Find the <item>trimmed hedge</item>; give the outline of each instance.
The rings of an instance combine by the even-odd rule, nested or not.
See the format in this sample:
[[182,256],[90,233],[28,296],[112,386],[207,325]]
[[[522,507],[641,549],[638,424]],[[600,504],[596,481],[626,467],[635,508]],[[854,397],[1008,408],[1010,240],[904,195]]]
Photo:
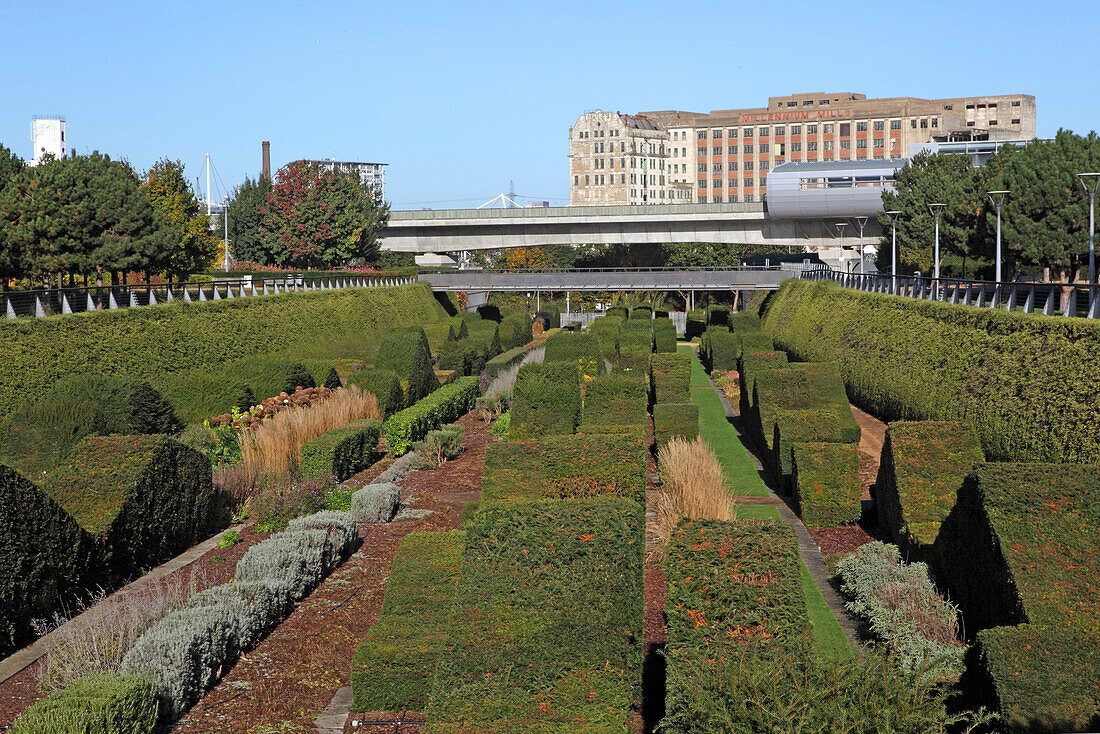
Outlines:
[[677,336],[675,324],[669,318],[660,318],[653,321],[654,348],[657,353],[675,353],[677,348]]
[[616,373],[600,376],[584,385],[582,410],[580,424],[588,426],[597,425],[639,425],[644,427],[647,415],[647,385],[643,376],[632,373]]
[[573,364],[585,378],[591,379],[606,372],[603,358],[597,339],[590,333],[559,332],[548,337],[545,342],[545,362],[565,362]]
[[750,408],[756,407],[750,403],[753,393],[753,385],[758,375],[764,371],[787,367],[789,363],[787,353],[780,351],[746,351],[742,353],[737,367],[741,384],[741,394],[746,406]]
[[896,421],[888,425],[877,479],[871,490],[879,525],[910,560],[930,561],[934,542],[942,523],[953,508],[959,488],[969,471],[984,459],[980,444],[968,423],[946,421],[908,422]]
[[51,469],[64,460],[77,442],[90,434],[177,434],[183,426],[169,402],[142,379],[93,375],[78,375],[60,380],[41,401],[34,401],[24,404],[9,418],[0,438],[0,452],[9,464],[35,477]]
[[640,304],[632,307],[630,314],[630,319],[635,320],[653,320],[653,309],[651,305],[644,304]]
[[620,318],[624,320],[628,319],[629,315],[629,311],[628,308],[621,306],[611,306],[606,309],[605,316],[609,318]]
[[153,732],[157,718],[157,707],[152,682],[145,676],[108,673],[99,673],[85,676],[61,690],[50,694],[24,711],[15,721],[8,734],[141,734]]
[[375,395],[380,413],[383,419],[405,407],[404,398],[404,393],[397,374],[391,370],[373,367],[362,367],[348,378],[348,385],[357,385],[364,391]]
[[774,367],[769,367],[769,362],[759,363],[751,372],[746,372],[743,382],[752,401],[749,413],[749,430],[760,445],[772,448],[769,443],[774,432],[776,411],[817,408],[836,409],[838,415],[843,416],[843,411],[850,411],[843,383],[836,365],[832,363],[804,363],[786,364],[779,360]]
[[700,347],[700,355],[704,364],[709,372],[734,370],[738,368],[738,358],[740,354],[740,345],[738,340],[725,326],[709,326],[703,336]]
[[833,527],[858,521],[862,513],[861,500],[862,490],[859,473],[859,459],[856,445],[849,443],[795,443],[792,447],[792,479],[791,486],[795,505],[805,525],[815,527]]
[[934,546],[937,577],[963,612],[968,635],[984,628],[1024,623],[1059,626],[1090,634],[1100,634],[1100,520],[1100,468],[1061,464],[997,464],[983,464],[971,472],[959,490],[956,505],[942,525]]
[[466,542],[446,639],[427,708],[426,734],[476,734],[480,732],[604,732],[625,730],[632,718],[631,705],[641,697],[642,648],[644,511],[638,503],[613,497],[482,507],[466,529]]
[[359,420],[337,429],[332,430],[305,443],[302,448],[301,457],[301,470],[304,477],[323,472],[331,473],[338,482],[342,482],[372,465],[377,457],[376,449],[381,431],[381,423],[376,420]]
[[383,338],[375,358],[374,367],[394,371],[401,381],[406,395],[405,403],[409,406],[440,387],[433,370],[430,349],[423,328],[417,326],[394,328],[390,329]]
[[1100,453],[1100,413],[1093,402],[1080,397],[1100,395],[1100,323],[1091,320],[1057,318],[865,293],[833,284],[792,280],[784,283],[769,306],[765,322],[779,345],[801,360],[837,360],[854,403],[885,420],[961,420],[973,425],[988,459],[998,461],[1093,462]]
[[699,434],[699,412],[697,406],[691,403],[657,403],[653,408],[654,434],[656,448],[659,450],[673,438],[678,437],[693,441]]
[[210,535],[228,521],[226,510],[212,486],[210,462],[203,454],[163,435],[155,436],[89,436],[75,446],[67,462],[42,478],[43,489],[95,540],[96,571],[105,585],[112,585],[177,554]]
[[409,407],[388,417],[381,426],[391,454],[398,457],[410,450],[413,442],[422,440],[430,430],[434,430],[447,423],[452,423],[473,409],[479,392],[479,377],[469,376],[460,378],[438,389]]
[[651,402],[656,404],[665,403],[682,403],[690,401],[691,356],[684,354],[672,353],[674,354],[658,353],[651,356]]
[[547,435],[572,434],[578,424],[581,407],[580,374],[573,362],[545,362],[524,364],[519,370],[512,393],[510,435],[514,439],[531,439]]
[[490,377],[495,377],[512,366],[522,361],[528,350],[525,346],[510,349],[499,354],[486,362],[484,370]]
[[730,665],[757,667],[782,648],[796,645],[811,626],[801,585],[801,561],[793,528],[783,521],[684,521],[673,532],[666,563],[668,588],[666,606],[668,636],[665,651],[667,661],[665,726],[676,732],[736,731],[736,722],[720,722],[721,713],[709,701],[721,698],[722,678],[717,672]]
[[[177,302],[149,307],[100,311],[6,323],[0,333],[0,418],[23,404],[40,400],[60,378],[78,374],[124,375],[147,380],[167,395],[166,386],[178,376],[217,372],[223,365],[248,355],[280,353],[285,358],[353,356],[397,320],[409,323],[433,321],[444,315],[425,284],[394,288],[350,289],[192,303]],[[208,412],[202,418],[228,409],[241,386],[233,384],[222,411]],[[173,400],[176,409],[183,413],[181,402]],[[184,403],[191,401],[189,395],[180,396]]]
[[706,324],[709,326],[715,326],[730,327],[730,308],[728,305],[716,304],[706,306],[705,313]]
[[689,311],[687,315],[685,335],[686,339],[690,340],[696,337],[700,337],[706,332],[706,314],[705,310],[700,309]]
[[531,319],[524,315],[513,315],[509,314],[501,321],[499,335],[502,348],[506,350],[521,347],[533,340]]
[[766,454],[771,460],[772,466],[780,481],[792,473],[791,446],[800,443],[841,443],[858,445],[862,433],[848,405],[840,406],[825,406],[808,409],[784,410],[776,410],[770,453]]
[[976,643],[967,654],[968,671],[963,681],[969,702],[999,710],[1002,725],[1008,732],[1080,732],[1100,730],[1100,636],[1054,627],[1022,625],[1015,627],[1000,627],[979,631]]
[[492,444],[487,447],[481,498],[482,508],[487,502],[614,495],[644,502],[647,441],[636,435],[579,434],[570,436],[550,436],[540,441],[515,441]]
[[754,352],[768,352],[775,351],[776,347],[771,336],[763,332],[754,332],[746,331],[735,335],[739,345],[739,356],[743,357],[745,353]]
[[624,319],[616,316],[604,316],[593,320],[588,325],[588,332],[597,338],[601,352],[605,358],[611,360],[614,364],[618,359],[618,349],[619,331]]
[[615,367],[620,371],[626,372],[648,370],[650,356],[653,352],[653,329],[651,320],[626,320],[620,326],[618,341],[619,357]]
[[729,327],[732,333],[741,334],[761,333],[763,330],[763,324],[758,314],[748,311],[731,314],[729,320]]
[[0,655],[5,655],[33,639],[30,621],[36,618],[48,618],[85,586],[84,579],[92,546],[91,539],[72,517],[48,495],[18,472],[0,464]]
[[380,617],[357,647],[352,662],[351,683],[355,711],[423,710],[431,689],[433,673],[443,649],[452,596],[460,568],[465,533],[460,530],[447,532],[413,532],[403,538],[391,569]]

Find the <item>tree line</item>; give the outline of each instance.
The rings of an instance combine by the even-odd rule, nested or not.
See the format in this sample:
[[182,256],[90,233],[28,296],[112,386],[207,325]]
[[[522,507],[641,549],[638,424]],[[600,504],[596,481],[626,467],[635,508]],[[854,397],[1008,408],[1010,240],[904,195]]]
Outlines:
[[[928,204],[945,203],[940,220],[941,274],[951,277],[993,277],[996,234],[996,210],[986,192],[1008,190],[1001,212],[1003,278],[1010,279],[1022,274],[1041,275],[1050,280],[1067,283],[1087,276],[1089,202],[1076,174],[1100,170],[1100,139],[1094,131],[1083,137],[1061,129],[1052,140],[1035,140],[1023,146],[1005,145],[993,154],[983,167],[972,167],[970,155],[923,153],[913,157],[896,173],[895,190],[882,192],[883,211],[901,211],[897,221],[899,273],[932,272],[935,223]],[[877,217],[885,232],[876,258],[879,271],[891,272],[891,218],[883,212]]]
[[[30,166],[0,144],[0,282],[6,290],[13,281],[34,284],[116,283],[125,281],[126,273],[140,273],[146,278],[160,274],[172,282],[209,270],[221,249],[222,221],[214,232],[184,173],[183,163],[164,158],[141,174],[124,161],[96,152],[59,158],[48,156],[37,166]],[[324,171],[298,162],[281,169],[274,182],[264,178],[239,185],[229,205],[231,254],[234,260],[302,268],[338,268],[353,264],[371,264],[379,259],[377,234],[388,218],[388,209],[352,174]]]

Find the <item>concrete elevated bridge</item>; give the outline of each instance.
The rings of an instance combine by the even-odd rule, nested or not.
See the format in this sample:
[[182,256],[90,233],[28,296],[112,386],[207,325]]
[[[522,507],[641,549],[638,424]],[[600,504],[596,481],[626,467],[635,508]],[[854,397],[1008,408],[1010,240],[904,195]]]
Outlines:
[[[709,243],[784,246],[796,251],[840,251],[841,247],[857,248],[860,238],[854,226],[836,227],[842,216],[780,219],[769,216],[763,203],[712,204],[515,208],[406,211],[392,211],[387,226],[381,233],[383,250],[440,255],[464,251],[550,245]],[[882,232],[872,218],[864,231],[864,243],[873,243]]]
[[612,269],[560,269],[509,271],[473,269],[455,269],[420,272],[418,281],[426,283],[435,291],[495,292],[503,291],[546,292],[614,291],[738,291],[775,290],[785,279],[801,277],[802,273],[815,266],[808,263],[784,263],[780,265],[748,266],[725,268],[634,268]]

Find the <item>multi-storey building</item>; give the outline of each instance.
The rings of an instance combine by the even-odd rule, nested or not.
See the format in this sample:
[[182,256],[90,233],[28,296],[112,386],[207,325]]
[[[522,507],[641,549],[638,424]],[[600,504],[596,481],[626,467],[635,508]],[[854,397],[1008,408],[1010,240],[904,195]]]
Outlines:
[[669,188],[666,168],[669,152],[667,132],[645,117],[598,110],[583,115],[570,130],[570,145],[571,205],[599,205],[669,203]]
[[33,158],[27,165],[37,166],[45,156],[50,155],[58,159],[65,157],[67,148],[65,137],[66,122],[64,117],[58,116],[34,116],[32,122]]
[[[584,114],[570,130],[571,204],[754,202],[765,198],[767,171],[782,163],[903,159],[912,145],[941,142],[1031,139],[1036,135],[1035,98],[1026,94],[929,100],[909,97],[874,99],[855,93],[813,93],[769,98],[768,107],[695,113],[671,110],[648,112],[633,116],[599,112]],[[622,176],[593,177],[595,171],[604,172],[609,154],[583,133],[627,124],[628,120],[643,121],[647,129],[646,143],[659,149],[665,145],[664,177],[656,182],[656,196],[650,186],[646,200],[634,195]]]
[[338,161],[330,158],[317,160],[306,159],[301,162],[318,166],[321,170],[330,171],[335,170],[344,173],[352,173],[358,176],[362,187],[373,189],[376,199],[380,202],[385,201],[384,188],[384,166],[389,164],[364,162]]

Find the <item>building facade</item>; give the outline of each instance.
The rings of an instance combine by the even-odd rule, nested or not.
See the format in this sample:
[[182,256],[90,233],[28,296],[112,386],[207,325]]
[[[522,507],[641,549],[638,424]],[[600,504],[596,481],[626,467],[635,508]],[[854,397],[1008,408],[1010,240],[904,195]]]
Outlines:
[[583,114],[569,132],[570,177],[570,206],[670,203],[667,164],[669,152],[667,131],[660,129],[655,122],[643,116],[597,111]]
[[28,165],[37,166],[46,155],[51,155],[55,158],[62,158],[66,157],[67,147],[65,135],[66,127],[65,117],[55,116],[37,116],[31,119],[32,134],[33,156]]
[[[783,163],[800,163],[903,159],[912,146],[935,143],[1032,139],[1036,130],[1035,97],[1026,94],[929,100],[909,97],[870,99],[859,93],[811,93],[769,98],[767,107],[696,113],[672,110],[647,112],[632,116],[598,111],[582,115],[570,130],[571,204],[710,203],[760,202],[766,198],[768,170]],[[581,134],[628,125],[627,120],[645,121],[647,145],[668,151],[662,160],[664,176],[650,183],[645,200],[633,195],[629,177],[610,176],[610,148],[592,145],[603,139]]]
[[363,187],[372,189],[378,202],[386,202],[384,188],[384,167],[389,164],[382,163],[339,161],[332,159],[322,159],[318,160],[306,159],[300,162],[318,166],[323,171],[338,171],[344,173],[351,173],[357,175]]

